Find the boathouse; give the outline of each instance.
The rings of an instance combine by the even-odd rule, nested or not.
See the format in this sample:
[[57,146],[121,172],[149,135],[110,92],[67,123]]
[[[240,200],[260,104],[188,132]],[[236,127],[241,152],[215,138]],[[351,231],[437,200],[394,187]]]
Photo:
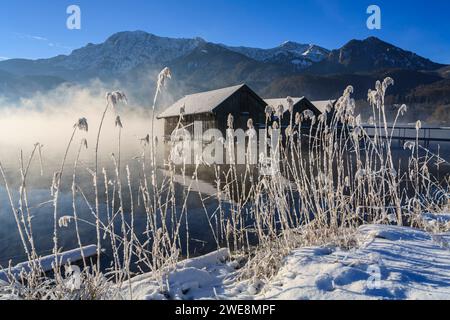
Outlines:
[[247,122],[251,117],[256,127],[264,122],[264,113],[266,105],[265,101],[261,98],[245,84],[204,92],[188,95],[182,98],[164,110],[157,118],[165,120],[164,129],[164,136],[169,137],[179,125],[187,130],[191,133],[193,123],[198,121],[202,122],[203,131],[213,128],[219,129],[225,137],[227,126],[227,119],[229,114],[233,115],[234,119],[234,129],[240,129],[247,130]]

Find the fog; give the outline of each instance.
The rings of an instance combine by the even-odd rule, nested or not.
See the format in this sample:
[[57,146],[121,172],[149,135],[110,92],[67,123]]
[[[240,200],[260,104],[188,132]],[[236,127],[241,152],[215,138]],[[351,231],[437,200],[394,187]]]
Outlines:
[[[74,124],[83,116],[87,119],[89,126],[89,133],[78,131],[75,136],[73,144],[70,150],[70,156],[75,155],[82,139],[86,138],[88,142],[88,150],[82,152],[82,158],[93,158],[97,133],[101,118],[106,105],[105,93],[110,91],[119,90],[119,87],[107,87],[97,80],[84,87],[64,85],[47,93],[38,93],[29,98],[24,98],[16,103],[5,103],[6,99],[0,99],[0,160],[5,164],[10,165],[17,162],[19,152],[23,150],[25,159],[32,150],[36,142],[43,145],[43,157],[50,162],[60,161],[63,155],[73,131]],[[119,130],[115,125],[116,116],[120,115],[123,126],[122,133],[122,142],[123,154],[131,156],[139,154],[142,149],[141,139],[151,132],[151,101],[146,105],[137,104],[131,96],[127,104],[120,104],[114,109],[110,108],[107,113],[101,135],[99,153],[103,157],[109,157],[111,153],[117,152]],[[155,121],[155,135],[162,135],[162,121]]]
[[[98,129],[106,104],[105,93],[121,89],[121,86],[107,86],[97,80],[86,86],[63,85],[47,93],[38,93],[29,98],[22,98],[17,103],[7,102],[5,98],[0,98],[0,157],[13,198],[13,203],[17,203],[19,196],[18,192],[21,180],[19,155],[22,150],[25,167],[36,142],[42,144],[43,174],[41,174],[38,152],[34,157],[26,181],[28,203],[33,213],[33,229],[35,233],[37,246],[43,253],[48,253],[52,245],[53,210],[50,189],[54,172],[59,171],[64,154],[79,118],[86,117],[89,127],[88,132],[77,130],[70,148],[61,187],[60,205],[61,213],[70,212],[72,204],[71,195],[72,172],[75,158],[83,139],[88,140],[88,149],[82,148],[77,174],[77,185],[85,191],[91,202],[93,191],[92,176],[86,168],[94,169],[93,162]],[[113,176],[111,154],[118,152],[119,129],[115,125],[116,116],[120,115],[123,126],[121,133],[121,162],[123,171],[125,165],[130,164],[132,179],[138,179],[139,170],[133,167],[139,164],[134,158],[142,154],[143,146],[141,139],[151,132],[152,100],[146,105],[137,103],[133,96],[128,96],[128,104],[118,104],[115,109],[108,109],[101,134],[99,153],[100,168],[105,167],[109,177]],[[0,175],[0,264],[6,265],[10,258],[19,263],[26,259],[9,203],[4,181]],[[76,247],[74,234],[66,230],[61,232],[61,243],[68,248]],[[95,233],[84,224],[81,232],[85,240],[91,243],[95,242]],[[87,220],[90,216],[90,210],[78,199],[81,215]],[[156,135],[162,134],[162,126],[160,121],[156,121],[155,130]],[[98,184],[102,189],[103,175]]]

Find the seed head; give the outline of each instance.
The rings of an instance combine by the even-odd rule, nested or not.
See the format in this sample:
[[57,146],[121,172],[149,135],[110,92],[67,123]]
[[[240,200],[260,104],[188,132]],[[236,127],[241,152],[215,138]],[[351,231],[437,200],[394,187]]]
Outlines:
[[284,106],[281,104],[279,104],[276,110],[276,113],[277,117],[281,119],[283,117],[284,111]]
[[172,76],[171,71],[168,67],[166,67],[159,73],[158,77],[157,88],[157,92],[160,93],[163,87],[164,88],[166,85],[166,83],[169,78],[170,80]]
[[71,216],[63,216],[59,219],[58,223],[60,228],[65,227],[66,229],[71,221],[72,221],[73,217]]
[[271,119],[272,115],[274,111],[272,106],[268,105],[267,105],[265,109],[266,119]]
[[349,87],[348,85],[344,92],[344,95],[349,95],[353,94],[354,90],[353,86],[349,85]]
[[88,131],[88,123],[86,118],[80,118],[76,124],[75,123],[74,128],[78,128],[78,130],[83,131],[89,132]]
[[402,107],[400,107],[398,112],[403,116],[407,111],[407,107],[404,103],[403,105],[400,106]]
[[328,101],[327,105],[326,106],[326,112],[329,113],[331,112],[333,107],[331,101]]
[[382,85],[383,91],[387,91],[386,90],[389,86],[394,85],[394,80],[390,77],[386,77],[384,80]]
[[314,117],[314,113],[310,110],[308,109],[304,111],[303,114],[304,118],[307,119],[312,119]]
[[403,148],[406,150],[407,149],[412,150],[410,151],[414,150],[415,146],[415,142],[411,141],[406,141],[404,144]]
[[286,100],[287,100],[288,108],[288,109],[291,114],[293,113],[294,103],[293,99],[289,96],[288,96]]
[[382,85],[380,81],[378,79],[375,84],[375,88],[377,91],[381,91],[382,87]]
[[106,95],[106,97],[107,103],[111,104],[114,108],[118,103],[122,102],[126,104],[127,102],[127,98],[125,94],[121,91],[116,91],[112,92],[108,92]]
[[253,121],[252,119],[248,119],[247,124],[248,129],[253,129],[254,127]]
[[418,120],[417,119],[416,124],[415,126],[417,131],[418,131],[422,128],[422,124],[420,120]]

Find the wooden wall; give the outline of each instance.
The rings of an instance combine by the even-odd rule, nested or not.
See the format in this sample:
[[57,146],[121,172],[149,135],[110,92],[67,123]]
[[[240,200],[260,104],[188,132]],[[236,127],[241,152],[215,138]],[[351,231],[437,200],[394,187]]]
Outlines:
[[248,119],[252,118],[256,128],[258,123],[264,123],[264,114],[266,105],[264,101],[251,91],[248,87],[244,86],[237,92],[222,103],[215,111],[218,127],[222,132],[226,131],[228,114],[232,114],[234,118],[234,129],[239,129],[247,130],[247,123]]

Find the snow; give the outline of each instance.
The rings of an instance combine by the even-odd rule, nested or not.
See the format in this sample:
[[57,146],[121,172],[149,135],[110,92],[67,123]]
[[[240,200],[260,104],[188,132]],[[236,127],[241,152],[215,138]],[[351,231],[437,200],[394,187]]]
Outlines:
[[[122,298],[142,300],[199,300],[222,299],[249,300],[322,300],[337,299],[341,300],[402,299],[450,299],[450,232],[442,233],[433,233],[408,227],[381,225],[362,225],[355,234],[356,246],[347,251],[334,246],[301,247],[293,250],[284,258],[276,275],[271,279],[265,282],[257,277],[245,280],[240,278],[239,269],[244,266],[244,262],[235,260],[230,256],[228,249],[221,249],[206,255],[185,260],[178,263],[172,268],[163,272],[162,282],[158,282],[157,277],[150,273],[140,275],[121,285],[120,290]],[[429,221],[447,219],[449,215],[424,214]],[[73,258],[75,253],[70,251],[61,257],[65,259]],[[12,299],[16,297],[0,294],[0,299]],[[87,250],[95,252],[94,245]]]
[[330,251],[321,251],[316,248],[304,248],[295,250],[287,257],[284,265],[273,282],[278,282],[280,286],[266,285],[266,292],[258,297],[266,299],[443,299],[450,299],[450,249],[445,245],[450,239],[450,234],[432,235],[426,232],[405,227],[374,225],[366,225],[359,228],[359,247],[349,251],[334,249]]
[[[97,251],[97,245],[90,245],[81,248],[79,248],[64,252],[58,254],[58,259],[60,264],[64,265],[71,262],[73,263],[79,261],[84,257],[86,258],[91,257],[96,255]],[[9,272],[14,276],[19,276],[21,272],[28,272],[32,269],[30,268],[31,262],[25,262],[17,265],[9,270],[0,271],[0,287],[2,282],[8,282],[8,276]],[[49,255],[38,259],[38,262],[44,272],[50,272],[53,268],[53,264],[55,261],[55,255]]]
[[321,100],[317,101],[311,101],[312,104],[322,113],[327,113],[327,110],[331,110],[332,109],[334,105],[336,100]]
[[162,113],[158,115],[158,119],[162,118],[173,117],[179,116],[182,108],[184,108],[185,115],[190,115],[211,112],[226,99],[245,86],[244,84],[240,84],[240,85],[204,92],[188,95],[175,102],[174,104],[165,109]]
[[191,259],[178,264],[176,268],[164,277],[169,285],[169,292],[161,292],[157,282],[148,274],[131,280],[133,299],[285,299],[289,300],[312,299],[450,299],[450,233],[433,234],[423,231],[406,227],[379,225],[364,225],[359,228],[357,234],[358,246],[348,251],[333,247],[308,247],[295,249],[285,258],[277,275],[265,284],[261,281],[239,280],[238,273],[239,263],[229,260],[228,250],[223,249],[205,256]]
[[[133,31],[131,32],[119,32],[109,37],[105,42],[98,44],[89,44],[83,48],[77,49],[67,56],[59,56],[52,59],[56,68],[65,68],[71,70],[90,70],[97,73],[100,65],[106,68],[108,72],[117,73],[127,72],[143,64],[165,64],[192,52],[207,41],[198,37],[193,39],[160,37],[143,31]],[[293,65],[304,68],[315,62],[321,61],[328,56],[329,50],[314,45],[304,44],[288,41],[277,47],[270,49],[222,46],[232,51],[240,53],[255,60],[265,62],[274,62],[282,55],[288,55],[293,58]],[[201,50],[202,53],[207,54],[207,50]]]
[[[214,297],[223,290],[225,278],[234,272],[234,264],[227,264],[226,261],[229,257],[229,253],[227,249],[221,249],[215,252],[199,257],[186,260],[177,264],[176,268],[164,276],[165,282],[169,287],[168,292],[161,292],[158,282],[153,278],[151,274],[145,274],[132,279],[131,281],[132,293],[132,298],[142,300],[167,299],[206,299]],[[124,295],[130,297],[127,284],[124,288]]]
[[280,62],[281,57],[287,57],[285,61],[301,69],[310,66],[314,62],[319,62],[325,59],[329,55],[330,51],[324,48],[311,44],[302,44],[291,41],[284,41],[281,45],[274,48],[267,49],[244,47],[239,47],[223,46],[228,49],[242,54],[257,61],[268,62]]
[[174,39],[165,37],[161,37],[142,31],[135,31],[131,32],[120,32],[113,35],[107,39],[104,43],[98,44],[91,44],[85,47],[73,51],[72,54],[56,62],[57,66],[75,70],[88,69],[96,69],[100,65],[108,65],[111,70],[117,72],[123,72],[128,71],[143,63],[150,63],[157,64],[166,63],[187,54],[191,52],[206,40],[200,38],[188,39]]
[[322,48],[311,44],[308,49],[304,52],[301,54],[306,57],[310,60],[314,62],[319,62],[323,60],[328,56],[329,52],[328,50]]
[[423,213],[422,216],[422,220],[428,227],[435,228],[443,227],[444,228],[450,229],[450,214],[446,213],[439,214],[427,213]]

